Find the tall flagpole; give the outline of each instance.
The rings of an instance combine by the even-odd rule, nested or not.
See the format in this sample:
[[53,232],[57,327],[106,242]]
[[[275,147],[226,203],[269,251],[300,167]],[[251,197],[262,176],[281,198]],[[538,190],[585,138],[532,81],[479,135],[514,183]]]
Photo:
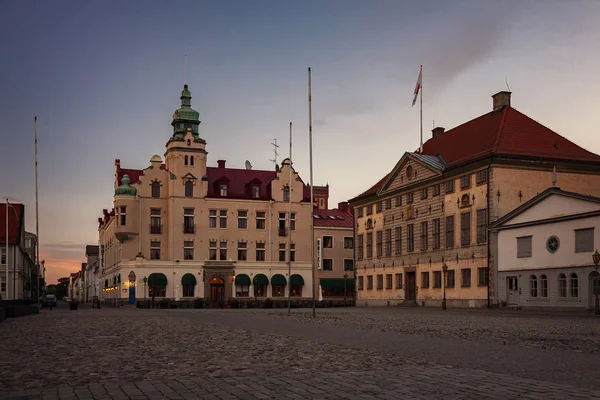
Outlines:
[[420,77],[421,77],[420,92],[420,153],[424,152],[423,151],[423,98],[422,100],[423,95],[422,74],[422,72],[423,68],[421,64]]
[[292,122],[290,122],[289,126],[290,144],[289,166],[288,203],[288,243],[287,245],[289,253],[288,266],[288,280],[290,280],[287,285],[288,289],[288,315],[291,315],[291,261],[292,263],[291,254],[292,256],[291,247],[291,221],[292,199]]
[[9,250],[9,212],[8,214],[9,201],[7,197],[6,199],[6,234],[5,238],[6,244],[5,242],[6,247],[5,264],[6,267],[5,290],[7,301],[9,298],[8,282],[9,276],[9,268],[8,264]]
[[39,301],[40,285],[40,268],[39,245],[39,218],[38,195],[38,172],[37,149],[37,115],[34,118],[34,140],[35,178],[36,219],[36,278],[37,278],[36,301]]
[[308,66],[308,99],[309,121],[309,151],[310,173],[310,218],[311,240],[311,254],[312,288],[312,296],[313,318],[316,318],[315,279],[315,270],[314,239],[314,219],[313,215],[314,211],[313,178],[313,160],[312,131],[312,109],[311,86],[311,68]]

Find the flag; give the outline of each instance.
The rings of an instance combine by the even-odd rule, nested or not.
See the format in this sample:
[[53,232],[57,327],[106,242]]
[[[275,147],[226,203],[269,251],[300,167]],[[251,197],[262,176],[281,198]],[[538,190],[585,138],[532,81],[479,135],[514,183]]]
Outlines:
[[422,85],[422,66],[421,68],[416,85],[414,92],[414,96],[412,104],[412,106],[414,106],[417,100],[418,95]]

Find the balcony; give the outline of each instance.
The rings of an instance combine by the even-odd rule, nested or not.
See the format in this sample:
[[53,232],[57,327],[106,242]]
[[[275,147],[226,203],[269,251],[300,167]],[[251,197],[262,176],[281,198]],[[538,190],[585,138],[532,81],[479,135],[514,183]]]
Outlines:
[[186,234],[194,234],[195,232],[195,224],[183,224],[183,233]]
[[119,224],[119,225],[115,227],[115,229],[114,234],[117,240],[121,243],[123,243],[128,240],[131,236],[137,235],[140,233],[139,232],[135,230],[135,228],[130,225],[125,225]]
[[162,225],[150,225],[150,234],[162,234]]
[[288,229],[286,228],[281,228],[281,226],[278,230],[280,238],[281,237],[286,237],[288,234]]

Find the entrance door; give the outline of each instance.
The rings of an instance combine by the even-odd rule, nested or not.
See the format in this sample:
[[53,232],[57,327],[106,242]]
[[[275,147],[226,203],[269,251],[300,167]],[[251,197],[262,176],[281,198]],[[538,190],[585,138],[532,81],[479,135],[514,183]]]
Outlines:
[[406,272],[405,274],[406,276],[405,300],[416,300],[416,272]]
[[518,280],[517,276],[510,276],[508,277],[507,278],[507,304],[511,304],[514,305],[519,304],[519,295]]
[[136,300],[136,288],[134,283],[132,282],[130,282],[129,291],[129,298],[128,303],[131,304],[135,304]]
[[211,295],[211,301],[214,303],[219,303],[224,301],[224,280],[220,278],[216,277],[215,277],[210,280]]

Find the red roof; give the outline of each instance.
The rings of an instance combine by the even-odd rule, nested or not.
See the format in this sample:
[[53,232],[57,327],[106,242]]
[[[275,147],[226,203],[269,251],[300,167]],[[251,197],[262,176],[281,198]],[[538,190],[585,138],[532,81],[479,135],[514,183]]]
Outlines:
[[315,209],[313,213],[313,223],[315,227],[342,228],[353,228],[353,217],[351,213],[338,209],[325,210],[319,209]]
[[[23,226],[24,204],[12,204],[11,202],[8,212],[8,233],[9,231],[8,240],[9,244],[19,244],[21,235],[23,231]],[[6,203],[2,203],[0,206],[0,245],[6,243]]]

